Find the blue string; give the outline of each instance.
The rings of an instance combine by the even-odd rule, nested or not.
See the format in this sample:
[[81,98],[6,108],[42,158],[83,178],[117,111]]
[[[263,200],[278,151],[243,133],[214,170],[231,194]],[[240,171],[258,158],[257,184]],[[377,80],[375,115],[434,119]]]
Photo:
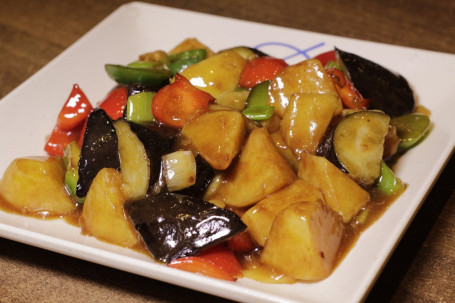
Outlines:
[[325,43],[323,42],[317,44],[304,49],[301,49],[297,47],[287,43],[275,42],[267,42],[259,44],[258,45],[254,47],[259,50],[261,48],[267,46],[279,46],[291,49],[295,51],[295,53],[281,59],[288,60],[297,56],[302,55],[307,59],[309,59],[312,57],[307,53],[313,50],[321,47],[325,45]]

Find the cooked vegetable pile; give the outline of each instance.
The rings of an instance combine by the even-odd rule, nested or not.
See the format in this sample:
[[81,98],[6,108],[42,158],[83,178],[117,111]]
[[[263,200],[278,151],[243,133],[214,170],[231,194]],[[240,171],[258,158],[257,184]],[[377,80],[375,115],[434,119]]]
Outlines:
[[297,281],[317,281],[328,277],[344,253],[343,244],[354,225],[366,226],[374,220],[373,207],[378,200],[394,200],[407,187],[392,171],[389,164],[426,137],[430,124],[429,116],[415,102],[413,92],[405,78],[371,61],[339,49],[293,65],[248,47],[235,47],[215,53],[196,39],[187,39],[170,52],[158,50],[143,55],[129,65],[105,64],[106,73],[118,84],[95,106],[76,83],[59,115],[55,126],[45,145],[49,157],[45,159],[16,159],[9,166],[0,182],[1,203],[23,214],[44,217],[76,216],[82,233],[115,244],[147,252],[156,260],[172,267],[232,281],[243,276],[267,282],[290,283]]

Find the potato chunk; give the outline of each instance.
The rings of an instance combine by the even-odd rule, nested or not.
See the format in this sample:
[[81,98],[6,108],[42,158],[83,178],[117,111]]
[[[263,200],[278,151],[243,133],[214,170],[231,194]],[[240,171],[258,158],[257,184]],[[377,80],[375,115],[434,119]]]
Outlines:
[[92,236],[105,241],[125,247],[134,247],[138,242],[138,237],[134,228],[125,214],[123,207],[125,200],[122,190],[123,179],[121,173],[114,169],[110,168],[103,168],[96,176],[93,181],[87,194],[82,213],[79,219],[82,233]]
[[272,226],[269,237],[267,241],[261,257],[261,262],[274,268],[291,277],[307,281],[317,281],[326,278],[332,272],[341,240],[344,227],[339,216],[334,212],[320,202],[303,202],[292,204],[279,213]]
[[293,203],[302,202],[311,202],[323,200],[323,197],[321,191],[306,181],[301,179],[298,179],[290,185],[268,196],[256,204],[243,214],[242,220],[248,227],[248,231],[253,238],[259,245],[264,246],[269,234],[272,224],[279,212]]
[[[271,82],[269,88],[269,104],[275,106],[276,113],[281,117],[283,117],[284,112],[289,103],[290,97],[294,94],[309,93],[338,95],[333,84],[329,76],[318,59],[309,59],[287,67],[279,73],[276,76]],[[341,113],[342,107],[341,100],[338,101],[337,113]]]
[[290,166],[276,148],[270,136],[266,130],[262,128],[257,128],[252,131],[247,139],[239,159],[228,173],[223,178],[214,194],[210,199],[221,201],[228,205],[236,207],[241,207],[248,206],[257,202],[266,196],[290,184],[296,179],[296,175]]
[[51,157],[45,160],[22,158],[14,160],[8,167],[0,183],[0,195],[14,208],[24,213],[28,213],[57,215],[64,215],[69,213],[77,207],[64,188],[64,176],[65,172],[63,164],[60,158]]
[[326,94],[295,94],[290,97],[288,105],[284,112],[280,130],[283,137],[286,143],[291,149],[298,159],[302,153],[306,152],[311,154],[315,153],[321,139],[325,133],[337,109],[339,102],[339,97],[332,94],[324,93]]
[[339,169],[325,158],[311,155],[307,155],[301,158],[298,176],[322,190],[326,202],[333,210],[341,215],[345,223],[350,221],[370,199],[369,193],[360,186],[346,174]]
[[210,94],[217,99],[222,92],[230,91],[234,91],[237,87],[241,72],[247,61],[233,50],[226,50],[206,59],[190,66],[181,72],[184,77],[190,81],[192,85]]
[[236,111],[219,111],[205,114],[195,118],[183,127],[182,134],[185,139],[188,139],[200,154],[214,169],[223,170],[227,168],[231,162],[238,154],[246,136],[246,124],[241,113]]

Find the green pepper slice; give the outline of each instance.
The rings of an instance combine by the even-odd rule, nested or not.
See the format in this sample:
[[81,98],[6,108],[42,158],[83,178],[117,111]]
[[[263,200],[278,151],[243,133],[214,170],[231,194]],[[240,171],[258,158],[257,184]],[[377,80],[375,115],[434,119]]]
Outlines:
[[121,65],[111,64],[106,64],[105,69],[110,78],[114,80],[118,83],[122,85],[128,85],[134,83],[149,86],[154,89],[158,89],[168,84],[172,75],[172,74],[169,70],[161,68],[152,68],[134,67]]

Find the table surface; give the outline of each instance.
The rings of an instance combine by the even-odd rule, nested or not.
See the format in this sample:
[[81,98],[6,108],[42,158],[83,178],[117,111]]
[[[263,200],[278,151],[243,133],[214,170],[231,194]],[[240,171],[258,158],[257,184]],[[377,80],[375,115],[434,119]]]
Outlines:
[[[205,0],[160,0],[146,2],[265,23],[330,34],[455,54],[455,1],[449,0],[342,1],[252,0],[215,1]],[[133,302],[193,302],[197,301],[230,302],[223,299],[149,279],[0,238],[0,302],[7,302]],[[426,200],[367,297],[365,302],[455,302],[455,156],[452,156]],[[74,1],[49,0],[39,1],[15,0],[0,0],[0,99],[59,54],[126,1],[92,1],[88,0]],[[454,79],[440,79],[445,82]]]

